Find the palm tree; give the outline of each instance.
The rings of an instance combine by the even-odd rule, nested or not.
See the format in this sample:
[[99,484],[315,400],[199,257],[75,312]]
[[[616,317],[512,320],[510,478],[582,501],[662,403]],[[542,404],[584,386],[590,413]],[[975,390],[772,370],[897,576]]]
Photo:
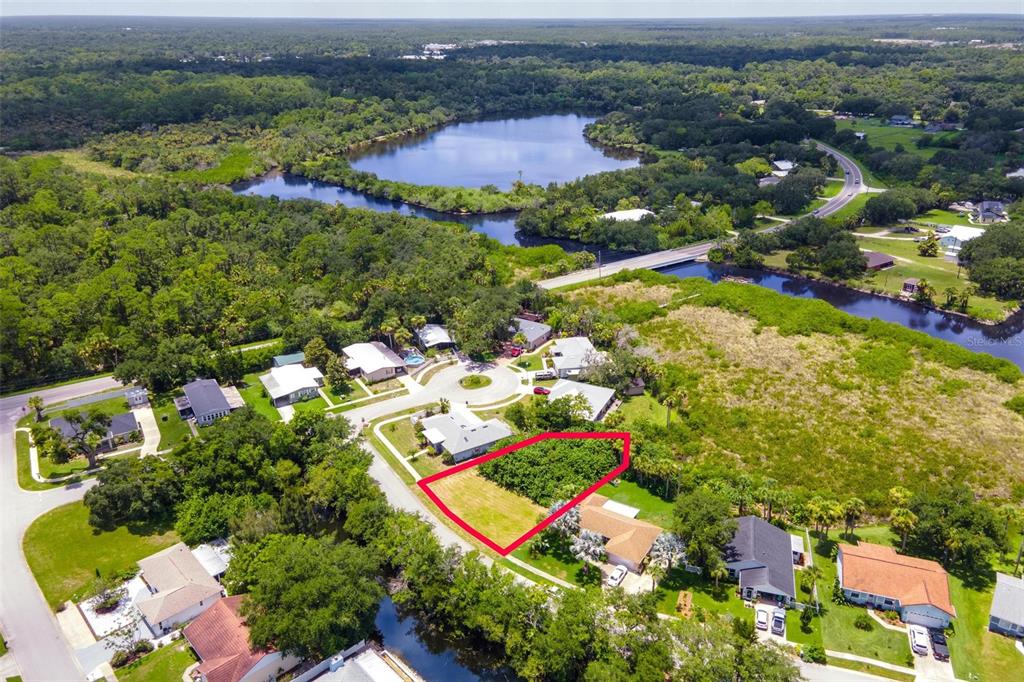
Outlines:
[[943,292],[946,298],[944,307],[948,308],[952,308],[956,303],[959,297],[959,290],[954,287],[947,287]]
[[685,392],[681,389],[677,389],[664,398],[663,402],[666,407],[666,429],[670,424],[673,411],[686,408],[687,402],[687,397]]
[[857,523],[863,515],[865,511],[865,503],[857,497],[853,497],[846,501],[842,506],[842,512],[845,524],[845,533],[848,538],[852,537],[853,532]]
[[422,328],[426,325],[427,321],[425,316],[421,315],[415,315],[410,318],[410,323],[414,330],[418,330]]
[[720,560],[717,560],[708,573],[714,581],[715,589],[718,590],[720,582],[719,581],[728,577],[728,570],[724,563]]
[[446,398],[441,398],[439,401],[439,407],[441,414],[448,414],[450,410],[450,401]]
[[42,412],[44,403],[42,398],[37,395],[33,395],[28,399],[27,404],[29,408],[34,410],[36,415],[36,421],[40,421],[42,418]]
[[890,514],[890,525],[893,531],[901,537],[901,552],[905,550],[909,534],[915,529],[919,517],[910,510],[904,507],[894,507]]

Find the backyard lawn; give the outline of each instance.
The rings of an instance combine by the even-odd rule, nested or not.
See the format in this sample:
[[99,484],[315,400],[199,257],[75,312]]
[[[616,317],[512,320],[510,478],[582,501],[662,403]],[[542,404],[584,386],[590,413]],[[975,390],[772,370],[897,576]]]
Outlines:
[[534,526],[548,512],[545,508],[484,478],[474,469],[468,469],[429,484],[431,489],[451,511],[498,544],[508,545]]
[[624,426],[627,427],[637,420],[645,419],[664,426],[666,419],[667,409],[646,391],[643,395],[628,397],[616,410],[624,417]]
[[[281,418],[279,413],[265,394],[265,390],[259,379],[260,373],[251,373],[243,376],[244,388],[239,388],[239,392],[246,404],[253,408],[255,411],[265,416],[272,421],[277,421]],[[323,402],[322,398],[318,399]]]
[[191,430],[187,421],[180,417],[173,401],[174,396],[170,394],[163,394],[155,398],[151,404],[161,436],[159,449],[163,450],[173,448],[191,438]]
[[677,616],[676,606],[680,591],[689,591],[692,595],[692,603],[694,610],[699,608],[711,613],[726,615],[732,618],[741,618],[752,622],[754,618],[754,609],[745,607],[737,592],[737,584],[723,580],[716,589],[714,582],[699,575],[685,571],[679,566],[670,571],[658,586],[661,596],[658,603],[658,610],[663,613]]
[[[857,616],[866,613],[866,609],[850,605],[839,605],[832,603],[831,598],[833,584],[836,577],[836,564],[830,557],[831,548],[840,537],[838,532],[833,531],[826,542],[812,535],[811,539],[814,554],[813,561],[823,571],[817,585],[823,613],[821,619],[822,635],[826,650],[846,652],[903,666],[913,667],[913,659],[906,634],[884,628],[874,622],[871,631],[862,630],[853,625]],[[873,542],[883,541],[884,534],[888,534],[888,529],[858,529],[857,536],[862,540]]]
[[665,500],[635,482],[619,479],[618,485],[607,484],[598,489],[598,493],[613,500],[641,510],[638,518],[662,527],[667,528],[671,525],[673,513],[673,503]]
[[185,669],[197,661],[187,643],[183,639],[167,645],[148,654],[129,665],[117,670],[117,677],[120,682],[179,682]]
[[135,528],[131,530],[123,526],[108,532],[94,530],[88,523],[88,510],[82,502],[77,502],[54,509],[35,520],[26,532],[23,543],[28,563],[48,603],[54,608],[80,594],[90,586],[97,574],[107,576],[133,569],[137,561],[177,542],[178,535],[170,529]]

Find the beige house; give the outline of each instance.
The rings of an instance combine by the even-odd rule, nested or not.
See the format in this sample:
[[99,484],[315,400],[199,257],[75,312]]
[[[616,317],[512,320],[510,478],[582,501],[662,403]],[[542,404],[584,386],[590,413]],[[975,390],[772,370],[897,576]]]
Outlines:
[[181,624],[189,621],[201,614],[224,595],[223,588],[208,572],[184,543],[179,543],[138,562],[142,578],[150,594],[135,598],[135,603],[151,630],[158,635],[165,634]]

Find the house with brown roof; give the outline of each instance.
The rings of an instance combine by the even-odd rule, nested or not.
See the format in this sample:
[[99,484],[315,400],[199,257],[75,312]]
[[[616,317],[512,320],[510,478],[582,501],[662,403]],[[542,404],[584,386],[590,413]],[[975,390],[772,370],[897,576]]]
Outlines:
[[249,629],[241,613],[241,607],[246,595],[238,595],[221,599],[194,621],[184,628],[182,633],[201,662],[192,672],[191,677],[199,682],[252,682],[272,680],[295,667],[301,662],[299,658],[285,654],[272,648],[257,648],[252,646],[249,639]]
[[861,543],[857,545],[839,544],[837,557],[838,577],[845,596],[850,602],[876,609],[898,611],[903,622],[931,628],[946,628],[957,613],[951,602],[947,573],[937,562],[898,554],[893,548],[870,543]]
[[595,493],[584,500],[580,508],[580,528],[602,535],[606,542],[605,547],[610,564],[623,566],[634,573],[640,573],[644,562],[656,539],[663,531],[660,527],[631,517],[620,512],[628,508],[623,505],[618,505],[607,498]]
[[222,586],[214,579],[184,543],[180,543],[139,561],[142,579],[149,593],[135,598],[135,603],[151,630],[158,635],[168,633],[177,626],[200,615],[220,599],[224,594]]

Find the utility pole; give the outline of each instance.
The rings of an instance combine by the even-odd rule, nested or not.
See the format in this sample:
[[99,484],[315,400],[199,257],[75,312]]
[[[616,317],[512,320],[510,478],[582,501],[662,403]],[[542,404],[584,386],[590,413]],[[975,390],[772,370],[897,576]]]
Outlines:
[[602,252],[599,248],[598,256],[599,278],[600,280],[602,277]]

